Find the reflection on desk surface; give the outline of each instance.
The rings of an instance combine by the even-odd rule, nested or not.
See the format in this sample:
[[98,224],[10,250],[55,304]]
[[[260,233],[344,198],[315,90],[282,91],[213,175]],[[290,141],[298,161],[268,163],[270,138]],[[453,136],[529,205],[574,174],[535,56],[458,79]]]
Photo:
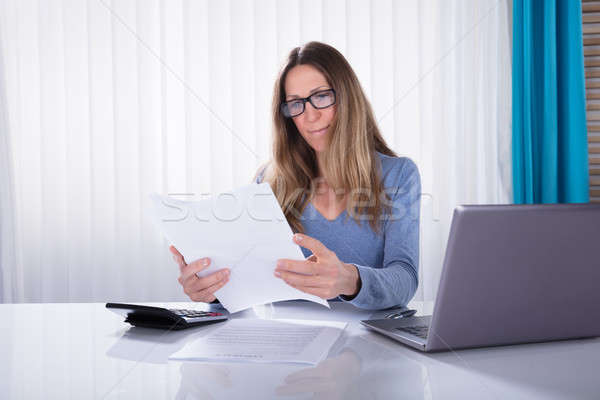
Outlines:
[[339,341],[332,348],[327,359],[315,366],[275,364],[169,362],[166,358],[190,340],[206,335],[215,325],[174,332],[131,327],[116,315],[104,309],[104,304],[2,304],[0,310],[3,325],[0,331],[0,354],[4,355],[0,368],[0,398],[47,399],[76,397],[81,399],[143,398],[148,399],[181,398],[326,398],[479,399],[598,399],[597,367],[600,363],[600,338],[462,350],[455,352],[424,354],[360,326],[358,320],[369,318],[370,312],[353,309],[351,305],[331,303],[335,309],[319,311],[322,306],[299,303],[263,308],[236,316],[243,318],[285,318],[341,320],[350,322]]
[[[308,367],[299,365],[283,364],[275,366],[271,364],[217,363],[182,363],[181,368],[181,383],[177,398],[205,399],[210,398],[255,398],[259,399],[280,398],[350,399],[373,398],[394,398],[423,399],[422,369],[419,363],[403,357],[400,361],[383,346],[374,342],[358,337],[353,337],[339,342],[328,358],[315,366]],[[394,376],[394,383],[376,384],[382,375],[381,371]],[[358,354],[352,349],[361,349]],[[385,365],[385,370],[380,369]]]

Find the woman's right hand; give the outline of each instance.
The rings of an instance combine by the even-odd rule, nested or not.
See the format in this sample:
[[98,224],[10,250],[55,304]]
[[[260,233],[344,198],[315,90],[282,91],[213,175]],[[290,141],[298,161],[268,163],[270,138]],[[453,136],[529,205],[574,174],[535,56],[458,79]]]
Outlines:
[[178,279],[183,288],[184,293],[193,301],[210,303],[217,298],[212,294],[228,282],[230,270],[226,268],[223,269],[201,278],[196,275],[196,273],[205,269],[210,265],[210,258],[203,258],[186,265],[184,258],[174,246],[169,247],[175,261],[179,266],[181,274]]

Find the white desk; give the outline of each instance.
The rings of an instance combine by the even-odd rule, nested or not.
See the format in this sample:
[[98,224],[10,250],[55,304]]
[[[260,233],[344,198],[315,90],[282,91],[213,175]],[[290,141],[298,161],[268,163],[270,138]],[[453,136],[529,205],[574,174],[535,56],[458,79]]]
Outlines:
[[[305,302],[290,302],[248,310],[232,317],[239,318],[290,318],[352,321],[326,360],[317,366],[272,364],[173,362],[166,358],[189,341],[219,327],[215,325],[173,332],[131,327],[101,304],[0,304],[0,399],[199,399],[220,398],[243,399],[293,398],[354,399],[549,399],[600,398],[600,339],[591,339],[479,349],[462,350],[455,353],[423,354],[363,328],[357,321],[369,317],[370,312],[357,310],[346,304],[332,303],[333,310]],[[189,307],[194,304],[169,303],[170,307]],[[304,376],[291,375],[302,370]]]

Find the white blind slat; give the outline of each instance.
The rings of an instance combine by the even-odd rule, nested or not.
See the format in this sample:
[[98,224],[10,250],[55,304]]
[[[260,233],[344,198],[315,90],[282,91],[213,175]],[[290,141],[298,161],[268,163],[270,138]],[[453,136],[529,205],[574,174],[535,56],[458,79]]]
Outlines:
[[[14,34],[17,39],[16,54],[16,88],[18,92],[16,99],[19,135],[12,135],[17,150],[16,157],[21,170],[17,177],[18,181],[16,205],[18,209],[18,223],[20,227],[20,236],[22,247],[33,250],[22,253],[23,263],[29,267],[27,272],[39,277],[49,277],[49,272],[44,270],[39,247],[42,241],[43,195],[41,184],[42,174],[42,161],[40,156],[42,151],[40,119],[40,91],[39,32],[38,17],[39,13],[37,2],[25,1],[16,3],[16,23]],[[33,301],[41,301],[45,291],[53,291],[40,279],[25,281],[25,290]],[[10,81],[9,77],[3,81]]]
[[141,285],[133,285],[127,284],[138,279],[139,271],[131,265],[141,265],[140,222],[141,216],[140,207],[140,183],[139,144],[140,136],[139,121],[138,38],[133,34],[137,29],[136,1],[129,0],[113,2],[112,9],[119,18],[112,18],[112,38],[113,82],[112,80],[114,122],[115,202],[116,236],[115,249],[117,258],[115,262],[118,269],[115,271],[117,280],[113,283],[118,289],[121,300],[124,293],[139,298],[146,289]]
[[186,180],[187,148],[185,118],[185,81],[183,35],[183,18],[184,12],[181,0],[176,0],[167,4],[161,2],[161,49],[160,56],[166,68],[161,68],[163,97],[163,127],[166,140],[166,157],[168,180],[167,189],[169,193],[187,193]]
[[208,1],[195,1],[186,3],[187,7],[183,9],[185,28],[185,81],[188,87],[185,91],[187,143],[188,170],[186,186],[191,193],[197,194],[210,192],[212,176],[205,172],[210,170],[212,161],[210,141],[211,139],[210,130],[212,115],[210,109],[210,80],[208,6]]
[[[42,240],[41,247],[42,258],[49,265],[63,265],[67,268],[55,271],[42,268],[41,275],[42,295],[55,298],[59,301],[69,301],[69,292],[68,288],[69,280],[68,274],[69,258],[68,239],[71,233],[67,224],[68,196],[70,184],[68,177],[67,152],[67,144],[65,90],[65,64],[63,21],[63,14],[60,8],[54,7],[49,2],[39,2],[40,11],[38,23],[39,35],[44,41],[44,45],[39,47],[40,97],[40,126],[44,127],[41,143],[42,178],[41,182],[43,197],[43,237],[52,237],[57,240]],[[54,104],[52,108],[43,106],[46,104]]]
[[244,2],[231,9],[231,24],[237,28],[231,31],[231,41],[239,46],[237,50],[231,52],[232,113],[232,129],[235,134],[232,138],[232,157],[234,161],[233,179],[235,188],[249,183],[248,172],[256,169],[256,164],[259,158],[256,148],[256,133],[252,128],[255,123],[254,119],[256,115],[254,102],[250,100],[253,96],[255,91],[255,74],[254,51],[256,44],[254,37],[254,20],[246,17],[253,14],[253,4],[249,2]]
[[234,162],[232,147],[240,145],[239,139],[232,137],[237,133],[232,128],[232,103],[233,89],[231,79],[232,68],[231,63],[231,36],[230,1],[215,2],[209,1],[209,67],[211,79],[210,84],[210,107],[213,113],[210,130],[211,140],[211,169],[214,179],[212,183],[211,191],[216,193],[229,190],[234,186],[233,177]]

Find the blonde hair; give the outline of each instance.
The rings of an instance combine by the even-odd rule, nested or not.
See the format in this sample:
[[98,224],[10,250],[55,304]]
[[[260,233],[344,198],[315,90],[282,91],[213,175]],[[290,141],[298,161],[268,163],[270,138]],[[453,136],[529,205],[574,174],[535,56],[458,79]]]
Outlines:
[[380,197],[385,194],[380,175],[379,161],[375,151],[391,156],[397,156],[386,144],[376,124],[371,107],[353,70],[342,54],[329,45],[318,42],[310,42],[292,50],[275,83],[272,106],[273,127],[272,158],[267,167],[263,181],[268,182],[277,198],[290,225],[295,232],[304,232],[301,220],[302,212],[313,197],[316,188],[314,182],[318,175],[318,168],[316,154],[299,133],[292,118],[286,118],[282,113],[280,107],[285,100],[285,80],[289,71],[297,65],[311,65],[323,74],[336,93],[336,114],[330,128],[329,143],[322,156],[323,177],[338,197],[350,193],[345,210],[360,224],[360,219],[368,219],[374,232],[379,230],[384,207],[388,206]]

